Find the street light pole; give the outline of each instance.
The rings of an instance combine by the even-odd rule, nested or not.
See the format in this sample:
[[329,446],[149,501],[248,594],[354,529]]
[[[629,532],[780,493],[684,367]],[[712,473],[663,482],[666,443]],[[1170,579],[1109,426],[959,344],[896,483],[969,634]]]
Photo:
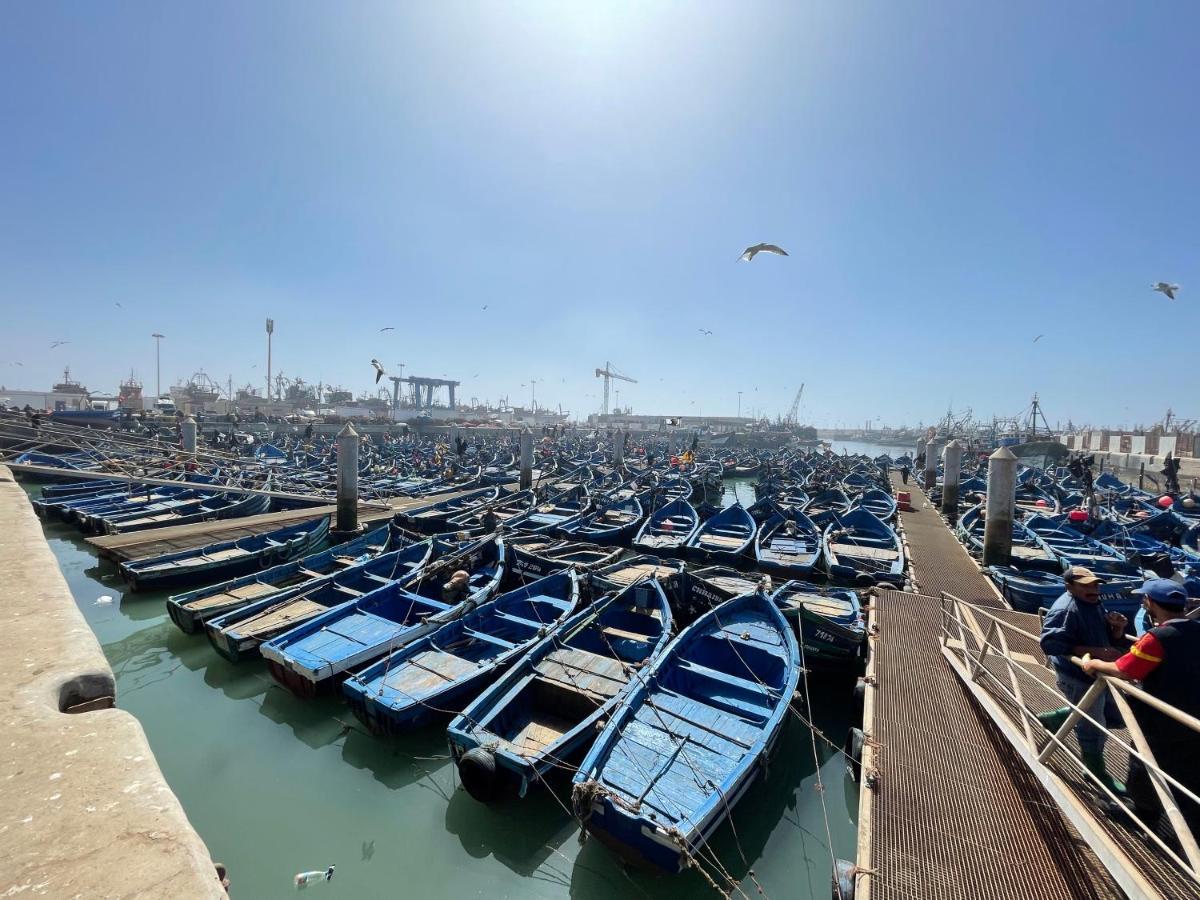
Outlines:
[[266,398],[267,402],[271,402],[271,379],[272,357],[272,338],[274,327],[274,322],[272,318],[266,318],[266,331],[268,338],[267,373],[266,374]]
[[161,356],[160,352],[161,340],[166,336],[157,332],[152,335],[156,342],[156,389],[155,402],[161,397]]

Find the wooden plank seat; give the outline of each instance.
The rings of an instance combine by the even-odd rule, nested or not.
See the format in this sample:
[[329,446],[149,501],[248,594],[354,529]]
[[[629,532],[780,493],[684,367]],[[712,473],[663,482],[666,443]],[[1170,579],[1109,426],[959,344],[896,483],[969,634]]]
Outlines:
[[840,555],[881,560],[894,560],[898,558],[900,552],[892,548],[866,547],[853,544],[831,543],[831,550],[836,554]]

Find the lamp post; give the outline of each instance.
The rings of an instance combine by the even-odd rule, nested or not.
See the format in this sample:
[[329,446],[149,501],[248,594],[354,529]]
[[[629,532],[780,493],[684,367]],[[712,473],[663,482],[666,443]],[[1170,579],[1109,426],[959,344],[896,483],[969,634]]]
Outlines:
[[166,336],[157,332],[152,335],[156,342],[156,389],[155,402],[161,397],[161,356],[160,352],[161,340]]
[[266,378],[266,396],[267,402],[271,402],[272,398],[271,393],[272,389],[271,380],[272,356],[272,338],[274,327],[274,322],[272,318],[266,318],[266,331],[268,339],[267,369]]

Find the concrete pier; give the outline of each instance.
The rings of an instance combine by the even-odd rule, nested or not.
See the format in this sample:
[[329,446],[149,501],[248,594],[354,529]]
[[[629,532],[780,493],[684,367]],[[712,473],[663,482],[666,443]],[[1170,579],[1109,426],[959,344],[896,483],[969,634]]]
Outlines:
[[944,447],[944,468],[942,498],[942,511],[952,525],[957,523],[959,488],[962,450],[957,440],[952,440]]
[[519,489],[524,490],[529,489],[532,485],[533,451],[533,433],[527,426],[520,434],[519,445]]
[[115,707],[115,683],[111,668],[70,592],[26,496],[5,467],[0,467],[0,564],[6,590],[0,620],[8,648],[0,656],[5,747],[0,764],[0,896],[184,898],[224,898],[209,853],[165,781],[137,719]]
[[985,528],[983,554],[983,566],[1005,566],[1011,564],[1012,530],[1015,512],[1015,481],[1018,459],[1007,447],[1001,447],[991,454],[988,467]]
[[348,423],[338,435],[337,496],[336,534],[344,536],[354,534],[358,529],[358,480],[359,458],[359,436],[352,424]]

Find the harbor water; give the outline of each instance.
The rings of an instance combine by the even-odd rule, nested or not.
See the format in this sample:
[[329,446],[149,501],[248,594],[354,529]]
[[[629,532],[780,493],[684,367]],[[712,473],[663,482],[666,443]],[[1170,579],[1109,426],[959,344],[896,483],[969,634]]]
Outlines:
[[[515,802],[490,807],[479,804],[459,788],[444,737],[444,722],[399,741],[368,735],[338,698],[301,701],[273,682],[261,660],[234,666],[215,653],[204,637],[183,635],[167,618],[163,593],[126,593],[114,565],[99,559],[73,526],[47,522],[46,535],[80,607],[95,632],[116,675],[118,705],[138,717],[168,781],[214,858],[228,865],[234,898],[275,898],[295,895],[294,874],[336,865],[335,879],[306,889],[328,897],[512,898],[713,897],[715,891],[695,871],[668,878],[627,869],[593,839],[580,845],[566,777]],[[857,788],[846,780],[843,757],[819,737],[815,744],[824,791],[819,791],[810,731],[792,716],[768,773],[734,810],[711,844],[723,866],[739,881],[744,895],[804,900],[830,897],[831,856],[854,860]],[[813,718],[821,732],[839,745],[851,724],[850,681],[817,675],[810,682]],[[754,501],[749,482],[727,486],[727,500]]]

